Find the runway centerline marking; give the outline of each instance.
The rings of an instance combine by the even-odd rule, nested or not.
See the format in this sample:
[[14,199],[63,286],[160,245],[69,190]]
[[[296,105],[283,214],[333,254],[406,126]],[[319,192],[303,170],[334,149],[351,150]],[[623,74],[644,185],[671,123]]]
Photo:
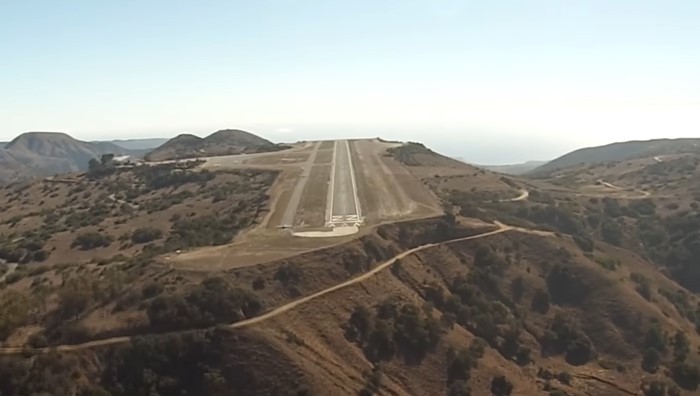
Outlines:
[[[337,139],[334,143],[332,166],[330,177],[330,185],[328,190],[327,205],[326,226],[335,227],[358,227],[363,221],[357,185],[351,153],[350,144],[348,140],[339,141]],[[344,196],[340,197],[341,201],[337,201],[341,204],[339,208],[335,208],[336,200],[336,187],[338,187]],[[349,207],[347,200],[350,196],[351,193],[354,201],[353,205]],[[342,158],[343,164],[338,165],[338,158]],[[342,172],[348,172],[349,174],[343,173],[336,175],[339,170]],[[336,186],[337,182],[341,182],[341,186]],[[343,155],[347,155],[347,159],[343,158]],[[344,148],[339,146],[344,143]],[[355,213],[351,213],[352,209],[354,209]],[[337,214],[335,210],[341,210]],[[347,166],[347,170],[343,169]]]

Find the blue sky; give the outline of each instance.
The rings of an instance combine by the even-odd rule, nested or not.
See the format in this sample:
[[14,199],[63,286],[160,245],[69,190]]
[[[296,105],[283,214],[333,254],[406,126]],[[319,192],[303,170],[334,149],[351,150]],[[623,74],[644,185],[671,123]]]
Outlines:
[[503,163],[553,157],[578,147],[623,140],[700,135],[700,1],[573,1],[414,1],[410,0],[334,1],[281,0],[233,1],[0,1],[0,140],[7,140],[24,131],[64,131],[84,140],[115,138],[170,136],[191,131],[201,135],[223,128],[245,128],[274,140],[373,136],[422,141],[440,151],[478,163]]

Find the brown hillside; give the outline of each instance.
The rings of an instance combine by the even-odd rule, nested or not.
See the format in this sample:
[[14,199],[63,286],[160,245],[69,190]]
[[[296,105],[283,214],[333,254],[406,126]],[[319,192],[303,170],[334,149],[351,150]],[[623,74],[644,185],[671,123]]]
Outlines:
[[0,149],[0,183],[34,177],[48,176],[66,172],[73,172],[87,170],[89,159],[98,158],[104,154],[113,154],[118,155],[129,154],[130,151],[110,143],[102,142],[85,142],[77,140],[64,133],[50,132],[29,132],[20,135],[6,145],[4,149]]
[[[8,218],[3,220],[1,251],[6,278],[0,291],[0,355],[0,392],[7,395],[32,393],[138,395],[326,395],[661,395],[696,394],[700,381],[699,299],[691,291],[700,290],[700,274],[694,261],[700,214],[669,205],[688,198],[688,190],[681,190],[681,179],[693,177],[692,157],[664,157],[647,164],[625,164],[625,177],[590,180],[589,170],[571,176],[576,183],[508,177],[446,158],[415,143],[395,147],[389,152],[441,198],[447,215],[363,228],[360,233],[325,245],[286,239],[283,230],[243,233],[265,218],[276,172],[242,169],[220,172],[199,171],[193,163],[120,168],[108,161],[94,165],[84,177],[58,178],[2,191]],[[172,264],[183,249],[230,243],[231,254],[214,255],[219,263],[192,262],[183,268]],[[295,254],[243,266],[235,249],[265,256],[261,246],[281,247],[294,243]],[[669,191],[657,180],[658,190],[643,191],[638,183],[657,174],[669,179]]]
[[[670,335],[682,330],[694,351],[700,342],[692,327],[662,296],[642,297],[629,274],[641,273],[654,284],[672,286],[653,266],[617,249],[602,246],[587,256],[567,237],[531,235],[518,230],[486,239],[438,246],[408,257],[367,281],[319,298],[265,322],[241,330],[148,337],[120,346],[66,353],[64,359],[82,359],[99,363],[80,371],[87,385],[113,390],[123,376],[134,376],[126,394],[139,394],[147,378],[128,361],[137,357],[159,376],[173,378],[172,386],[185,387],[197,394],[357,394],[364,389],[377,389],[380,394],[426,395],[454,393],[462,384],[472,389],[472,394],[489,394],[494,377],[504,376],[516,395],[547,394],[559,389],[571,395],[632,395],[663,372],[652,375],[642,370],[640,356],[655,328]],[[259,295],[272,307],[336,282],[321,263],[345,263],[331,266],[341,278],[359,270],[351,264],[366,262],[368,266],[396,250],[397,236],[409,246],[434,240],[435,220],[381,227],[362,241],[260,267],[234,270],[225,275],[227,282]],[[219,391],[197,387],[206,372],[221,367]],[[207,364],[181,373],[178,367],[193,358]],[[667,351],[660,364],[671,366],[673,346],[662,339]],[[442,238],[477,232],[458,225]],[[368,322],[371,330],[386,329],[365,338],[357,326]],[[620,263],[610,270],[594,261],[601,256]],[[577,349],[561,349],[559,342],[577,342]],[[543,307],[536,294],[546,293],[550,303]],[[181,286],[165,290],[166,295],[185,291]],[[262,279],[263,288],[251,288],[251,281]],[[426,325],[427,340],[416,330]],[[168,395],[167,385],[162,383],[157,389]],[[371,251],[379,252],[372,259],[362,259]],[[359,322],[361,308],[370,316]],[[99,375],[102,371],[118,373],[116,377]],[[48,362],[35,360],[36,370]],[[143,357],[146,345],[152,352]],[[483,358],[477,346],[484,347]]]
[[220,130],[204,138],[188,134],[180,135],[170,140],[149,153],[146,158],[150,161],[158,161],[187,158],[191,158],[265,152],[274,151],[285,148],[285,146],[276,145],[269,141],[251,133],[239,130]]
[[644,141],[619,142],[601,146],[578,149],[542,165],[529,172],[532,176],[544,177],[551,176],[552,172],[572,167],[591,165],[598,165],[606,163],[623,161],[646,157],[685,154],[698,154],[700,150],[700,139],[692,138],[683,138],[681,139],[659,139]]

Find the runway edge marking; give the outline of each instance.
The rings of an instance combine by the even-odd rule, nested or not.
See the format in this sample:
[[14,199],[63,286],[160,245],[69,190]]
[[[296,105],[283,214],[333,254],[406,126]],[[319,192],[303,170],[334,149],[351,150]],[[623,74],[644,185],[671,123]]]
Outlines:
[[355,170],[353,164],[352,158],[352,154],[350,150],[350,144],[349,140],[345,140],[347,150],[348,160],[350,171],[351,182],[353,190],[354,199],[355,203],[356,213],[358,220],[358,226],[362,221],[362,217],[359,198],[358,195],[356,182],[355,175]]

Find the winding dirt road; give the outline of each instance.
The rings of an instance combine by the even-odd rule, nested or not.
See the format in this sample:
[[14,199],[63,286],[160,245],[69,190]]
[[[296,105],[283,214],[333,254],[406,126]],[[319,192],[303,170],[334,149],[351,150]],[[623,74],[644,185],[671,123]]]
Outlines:
[[293,309],[298,306],[321,297],[325,295],[348,287],[364,281],[389,267],[397,261],[413,254],[417,252],[441,245],[482,238],[512,230],[515,228],[497,223],[498,229],[480,234],[451,240],[443,242],[422,245],[405,251],[365,273],[357,277],[305,297],[291,302],[262,315],[230,324],[229,328],[240,328],[256,324],[274,317]]
[[529,196],[529,192],[530,191],[522,189],[520,195],[518,196],[513,198],[500,200],[500,202],[515,202],[522,201],[526,200]]
[[[606,182],[601,179],[597,180],[597,182],[602,185],[606,187],[620,191],[629,191],[628,189],[614,185],[608,182]],[[633,192],[641,194],[642,195],[637,196],[625,197],[620,197],[623,198],[631,199],[640,198],[645,198],[650,196],[652,194],[648,192],[640,190],[632,190]]]
[[[280,315],[301,305],[322,297],[326,295],[362,282],[368,279],[389,267],[397,261],[415,253],[434,247],[453,243],[484,238],[513,230],[527,232],[531,231],[506,225],[496,222],[497,229],[479,234],[436,243],[425,244],[405,251],[382,263],[364,274],[281,306],[262,315],[229,324],[228,328],[235,329],[251,326],[265,321]],[[122,336],[70,345],[62,345],[42,348],[20,347],[8,347],[0,348],[0,355],[11,355],[23,353],[42,353],[52,351],[68,352],[129,342],[134,336]]]

